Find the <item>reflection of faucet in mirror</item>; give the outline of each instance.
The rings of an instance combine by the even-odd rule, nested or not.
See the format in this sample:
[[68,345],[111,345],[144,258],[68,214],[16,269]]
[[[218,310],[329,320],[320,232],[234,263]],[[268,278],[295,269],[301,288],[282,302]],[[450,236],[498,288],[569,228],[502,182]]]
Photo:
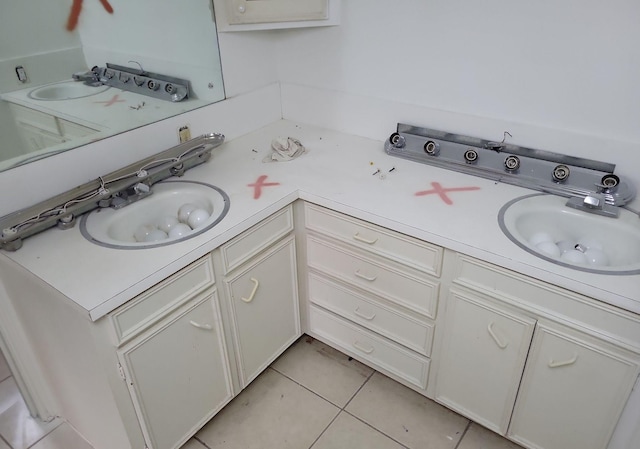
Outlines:
[[[0,80],[0,134],[4,137],[0,143],[0,171],[194,109],[224,99],[224,94],[212,2],[208,0],[194,0],[187,8],[181,0],[165,0],[163,8],[156,8],[156,0],[108,0],[116,14],[105,14],[103,5],[97,0],[83,1],[81,18],[73,32],[66,31],[70,0],[51,0],[44,3],[34,0],[10,3],[0,16],[0,39],[11,44],[4,46],[0,58],[0,66],[8,66]],[[116,87],[80,95],[82,84],[71,79],[70,74],[80,72],[84,82],[92,78],[89,68],[108,62],[125,66],[132,60],[138,61],[147,71],[190,80],[189,98],[176,103],[139,96]],[[22,66],[28,82],[21,83],[14,69]],[[28,95],[39,88],[51,85],[46,95]],[[153,9],[153,20],[141,20],[141,16]],[[105,28],[109,29],[109,47],[105,47]],[[27,40],[15,40],[15,35],[26,35],[33,37]],[[46,123],[34,121],[34,116],[42,118]],[[135,108],[143,102],[147,103],[145,108]],[[165,30],[173,30],[170,40]],[[181,12],[177,20],[175,15],[177,9]],[[203,44],[209,47],[203,54]]]

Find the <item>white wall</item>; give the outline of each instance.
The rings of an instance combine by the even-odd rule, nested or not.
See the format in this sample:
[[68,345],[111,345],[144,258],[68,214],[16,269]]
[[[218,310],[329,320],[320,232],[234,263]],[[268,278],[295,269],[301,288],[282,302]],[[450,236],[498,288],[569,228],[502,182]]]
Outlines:
[[[83,61],[78,34],[66,31],[65,27],[71,3],[66,0],[48,0],[44,2],[37,0],[0,0],[0,93],[24,88],[30,85],[37,85],[69,78],[72,72]],[[16,65],[22,65],[26,70],[29,77],[29,84],[19,84],[15,71]]]
[[[317,110],[313,120],[320,120],[329,97],[336,96],[325,116],[339,116],[343,123],[357,125],[365,114],[377,125],[367,129],[363,126],[360,132],[381,139],[379,116],[372,102],[383,112],[395,108],[398,112],[386,115],[385,135],[390,133],[401,115],[419,125],[435,127],[434,123],[448,131],[489,133],[477,137],[500,139],[504,130],[509,129],[514,136],[512,142],[616,163],[640,184],[640,178],[628,165],[640,166],[640,5],[637,0],[540,0],[533,2],[517,0],[395,0],[344,0],[341,26],[280,32],[278,48],[279,79],[285,85],[309,87],[323,103],[309,103],[314,95],[307,97],[306,111]],[[359,102],[368,104],[364,110],[354,109],[350,116],[344,105]],[[306,112],[299,104],[290,115]],[[397,105],[416,112],[408,115]],[[285,100],[285,117],[289,113]],[[298,96],[305,89],[296,89]]]

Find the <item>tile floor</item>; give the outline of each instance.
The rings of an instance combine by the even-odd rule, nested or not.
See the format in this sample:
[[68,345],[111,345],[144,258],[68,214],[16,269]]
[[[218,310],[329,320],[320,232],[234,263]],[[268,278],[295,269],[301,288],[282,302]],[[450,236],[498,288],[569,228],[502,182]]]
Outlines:
[[[337,351],[308,336],[304,336],[193,437],[182,449],[412,449],[516,449],[520,447],[494,434]],[[3,373],[0,361],[0,449],[92,449],[67,423],[57,422],[42,424],[29,417],[10,373]]]

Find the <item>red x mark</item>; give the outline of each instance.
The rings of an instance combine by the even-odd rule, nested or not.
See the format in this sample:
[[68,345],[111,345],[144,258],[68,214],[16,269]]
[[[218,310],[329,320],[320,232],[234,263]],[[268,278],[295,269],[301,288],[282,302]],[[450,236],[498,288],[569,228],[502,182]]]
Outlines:
[[267,178],[267,175],[261,175],[254,184],[250,184],[247,186],[252,187],[254,187],[254,199],[259,199],[262,193],[262,187],[273,186],[277,186],[281,183],[273,182],[268,183],[264,182]]
[[116,94],[108,101],[95,101],[95,103],[105,103],[105,107],[111,106],[112,105],[118,102],[123,102],[127,101],[123,99],[119,99],[119,95],[117,94]]
[[436,182],[432,182],[433,189],[431,190],[417,192],[415,195],[418,196],[422,196],[436,193],[448,205],[452,205],[453,203],[451,199],[447,196],[446,192],[467,191],[480,190],[480,187],[467,187],[447,188],[443,188],[440,183]]

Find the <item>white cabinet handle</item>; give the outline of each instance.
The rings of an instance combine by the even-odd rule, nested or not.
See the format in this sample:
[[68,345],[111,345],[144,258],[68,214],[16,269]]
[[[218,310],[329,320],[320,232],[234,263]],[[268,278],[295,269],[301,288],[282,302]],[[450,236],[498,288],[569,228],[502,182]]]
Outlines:
[[358,307],[354,310],[354,314],[364,319],[369,321],[373,320],[376,316],[376,314],[374,313],[370,315],[366,315],[359,311],[359,307]]
[[358,341],[354,341],[353,344],[354,347],[359,350],[367,354],[371,354],[374,350],[374,348],[373,347],[367,348],[363,347]]
[[377,238],[372,240],[367,239],[360,236],[359,233],[357,233],[352,237],[356,240],[370,245],[375,244],[378,240]]
[[578,356],[579,355],[575,354],[574,355],[571,359],[563,361],[557,362],[552,359],[551,358],[549,362],[548,365],[549,368],[556,368],[570,365],[574,364],[577,360]]
[[247,298],[241,297],[241,300],[247,303],[249,303],[253,300],[259,286],[259,281],[254,278],[249,279],[254,283],[254,286],[250,295],[249,298]]
[[492,321],[488,326],[487,330],[499,348],[504,349],[508,346],[508,342],[502,342],[496,334],[494,333],[493,328],[494,323]]
[[207,324],[201,324],[191,320],[190,323],[193,326],[200,329],[207,330],[212,330],[213,328],[211,325]]
[[362,275],[358,269],[354,274],[358,277],[368,281],[371,282],[375,281],[377,278],[377,276],[374,276],[370,277],[363,274]]

